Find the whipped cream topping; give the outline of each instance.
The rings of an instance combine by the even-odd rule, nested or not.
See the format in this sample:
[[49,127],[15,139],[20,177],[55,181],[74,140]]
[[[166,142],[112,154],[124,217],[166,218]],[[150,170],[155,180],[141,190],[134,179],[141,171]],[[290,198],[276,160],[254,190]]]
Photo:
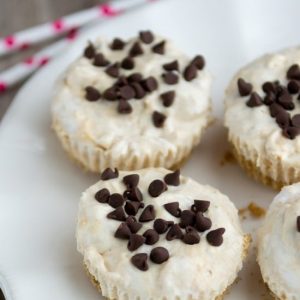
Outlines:
[[[268,54],[256,60],[239,71],[234,77],[226,90],[225,103],[225,125],[229,130],[229,135],[239,138],[241,143],[250,145],[251,149],[255,149],[260,155],[257,159],[256,163],[259,167],[261,160],[268,159],[271,161],[280,157],[287,166],[300,167],[300,138],[298,135],[293,141],[282,135],[282,130],[271,116],[269,111],[269,107],[265,105],[249,108],[246,103],[250,97],[241,97],[238,91],[237,84],[238,78],[242,78],[253,85],[253,91],[256,91],[262,98],[265,94],[262,89],[262,85],[267,81],[279,81],[285,85],[289,82],[286,77],[286,73],[290,66],[294,64],[300,64],[300,48],[293,48],[274,54]],[[300,104],[295,95],[294,99],[295,109],[288,112],[293,116],[300,113]]]
[[[108,101],[101,99],[92,103],[85,99],[85,88],[90,85],[102,92],[113,85],[116,80],[105,72],[106,67],[98,67],[93,65],[90,59],[83,56],[73,63],[66,73],[60,85],[52,107],[53,119],[71,139],[87,141],[104,150],[108,150],[113,154],[121,156],[129,151],[138,155],[145,152],[150,153],[158,148],[164,149],[165,152],[172,151],[180,144],[187,143],[205,127],[209,121],[211,77],[206,69],[197,72],[197,77],[191,81],[186,81],[181,74],[177,84],[169,85],[164,82],[162,74],[166,72],[161,65],[177,60],[179,64],[180,74],[182,73],[191,60],[170,41],[159,36],[155,35],[154,40],[151,44],[142,43],[138,37],[128,41],[122,50],[112,50],[110,46],[111,42],[104,39],[97,39],[94,44],[97,53],[102,53],[111,63],[124,60],[135,41],[139,41],[144,53],[133,58],[135,66],[133,70],[120,69],[121,75],[127,76],[133,73],[141,73],[145,79],[150,76],[155,77],[158,83],[158,88],[140,100],[132,99],[128,101],[132,107],[132,112],[128,114],[118,114],[116,101]],[[160,94],[171,90],[176,93],[173,105],[169,107],[163,106]],[[153,125],[152,114],[155,110],[167,116],[163,128],[158,128]],[[151,48],[165,39],[165,51],[163,55],[154,53]]]
[[[165,234],[160,235],[158,242],[151,246],[144,244],[133,252],[128,251],[126,241],[113,237],[121,222],[107,218],[107,214],[114,210],[108,205],[95,201],[95,195],[99,190],[106,188],[112,193],[123,193],[125,187],[122,181],[123,177],[134,172],[121,171],[118,178],[98,182],[83,193],[79,206],[77,233],[77,243],[78,249],[82,254],[89,271],[96,279],[100,283],[103,295],[107,297],[112,295],[110,291],[115,291],[114,296],[119,299],[194,299],[211,300],[222,294],[229,285],[233,282],[242,266],[242,259],[244,252],[244,237],[240,225],[237,211],[232,202],[217,190],[207,185],[201,185],[189,178],[180,176],[180,186],[168,186],[168,190],[156,197],[151,197],[148,192],[149,184],[156,179],[163,179],[170,171],[161,168],[140,170],[134,173],[139,175],[140,179],[138,186],[143,194],[143,202],[146,206],[150,204],[154,206],[156,213],[156,217],[169,221],[179,222],[177,218],[173,216],[164,208],[164,204],[178,201],[182,210],[189,209],[196,199],[210,200],[210,207],[205,215],[212,220],[212,230],[222,227],[226,229],[221,246],[215,247],[209,244],[206,239],[207,231],[201,234],[200,244],[188,245],[179,240],[166,241]],[[145,272],[138,270],[130,261],[131,257],[138,253],[150,253],[153,247],[163,247],[168,250],[170,256],[168,260],[161,264],[155,264],[149,260],[149,269]],[[146,230],[153,228],[153,221],[144,223],[138,234],[142,235]]]
[[281,192],[275,197],[269,209],[262,227],[259,231],[258,238],[258,260],[264,280],[275,295],[281,299],[290,300],[296,300],[300,299],[300,287],[299,283],[300,275],[300,234],[297,229],[297,218],[300,214],[300,184],[298,183],[283,188]]

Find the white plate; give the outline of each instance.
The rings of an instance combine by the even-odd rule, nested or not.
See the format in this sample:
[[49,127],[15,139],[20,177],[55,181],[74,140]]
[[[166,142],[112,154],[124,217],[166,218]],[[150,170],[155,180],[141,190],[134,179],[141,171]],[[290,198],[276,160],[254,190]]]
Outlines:
[[[0,126],[0,281],[8,299],[22,300],[49,299],[99,299],[99,295],[85,275],[82,266],[82,258],[76,251],[76,245],[74,236],[78,200],[82,191],[97,180],[98,176],[84,173],[68,159],[50,128],[49,106],[55,81],[68,64],[78,55],[87,39],[101,34],[109,37],[134,35],[141,29],[150,29],[173,39],[190,54],[203,53],[207,60],[208,68],[214,73],[213,98],[216,115],[221,119],[223,91],[232,74],[240,67],[261,54],[297,44],[299,40],[297,32],[300,7],[300,1],[249,0],[245,1],[233,0],[229,1],[165,0],[156,3],[106,23],[97,25],[86,32],[73,48],[68,50],[32,78],[19,93]],[[227,149],[225,131],[218,122],[208,130],[202,142],[183,169],[183,173],[190,176],[203,183],[211,184],[230,196],[238,207],[245,207],[251,200],[267,207],[275,192],[251,180],[234,164],[220,166],[220,161]],[[241,278],[232,288],[226,299],[231,300],[267,299],[267,293],[263,287],[253,253],[240,274]],[[249,219],[243,222],[245,230],[253,232],[260,222]]]

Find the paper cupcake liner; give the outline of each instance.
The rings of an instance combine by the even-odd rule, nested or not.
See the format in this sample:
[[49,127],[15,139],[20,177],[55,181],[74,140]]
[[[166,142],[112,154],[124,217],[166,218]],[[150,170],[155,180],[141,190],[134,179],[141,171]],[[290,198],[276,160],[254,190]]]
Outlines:
[[[74,161],[78,163],[85,169],[94,172],[100,172],[109,167],[113,168],[117,168],[120,170],[136,170],[149,167],[163,167],[169,169],[175,169],[179,167],[184,163],[191,153],[193,148],[200,142],[202,134],[207,125],[204,126],[188,140],[186,140],[184,144],[176,146],[176,150],[163,151],[159,148],[154,153],[137,156],[129,151],[121,156],[112,155],[109,150],[105,150],[99,147],[86,137],[87,138],[75,139],[67,134],[60,125],[58,121],[54,121],[52,126],[58,137],[64,149]],[[209,124],[209,117],[208,120],[204,123]]]
[[232,146],[234,155],[240,166],[252,177],[256,180],[264,184],[272,187],[279,190],[284,186],[300,181],[300,169],[295,168],[287,165],[284,162],[280,157],[276,157],[268,158],[267,155],[263,155],[250,146],[252,145],[241,142],[240,139],[229,134],[229,141]]
[[[84,261],[84,267],[88,276],[93,284],[98,290],[101,294],[109,300],[127,300],[131,299],[128,292],[124,291],[120,291],[119,287],[115,286],[112,286],[110,282],[106,282],[106,275],[101,276],[101,284],[97,279],[90,270],[88,263]],[[242,258],[243,260],[247,257],[250,244],[251,244],[252,239],[250,235],[244,235],[243,245]],[[223,300],[231,285],[235,282],[231,282],[227,288],[218,296],[211,300]],[[196,298],[190,297],[180,298],[175,296],[174,300],[198,300],[204,297],[200,295]],[[166,298],[164,297],[160,299],[154,299],[157,300],[166,300]],[[140,299],[142,298],[137,298]]]

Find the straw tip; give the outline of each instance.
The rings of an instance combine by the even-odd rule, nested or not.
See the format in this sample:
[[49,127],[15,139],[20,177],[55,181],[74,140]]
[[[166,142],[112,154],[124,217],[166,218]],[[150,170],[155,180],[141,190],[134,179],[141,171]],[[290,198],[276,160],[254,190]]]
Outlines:
[[0,82],[0,93],[2,93],[6,91],[8,87],[6,83],[1,81]]

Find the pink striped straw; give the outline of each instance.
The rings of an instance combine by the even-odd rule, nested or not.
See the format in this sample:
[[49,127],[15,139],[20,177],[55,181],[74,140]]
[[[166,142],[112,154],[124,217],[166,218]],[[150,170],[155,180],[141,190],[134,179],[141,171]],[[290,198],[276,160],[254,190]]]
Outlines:
[[[51,22],[46,24],[22,31],[12,36],[12,39],[6,38],[0,40],[0,55],[19,49],[26,47],[63,33],[67,33],[66,37],[19,63],[8,69],[0,73],[0,93],[6,91],[17,83],[24,79],[41,67],[62,51],[68,44],[77,38],[78,34],[78,28],[97,19],[102,19],[114,17],[131,9],[140,5],[155,1],[153,0],[120,0],[118,1],[114,1],[109,4],[100,5],[62,18],[58,21]],[[7,39],[15,42],[8,42],[9,46],[5,45]]]
[[0,40],[0,56],[14,51],[23,50],[35,44],[60,35],[67,32],[73,28],[78,28],[88,23],[97,19],[105,19],[113,17],[136,6],[144,4],[147,2],[153,2],[150,0],[122,0],[116,1],[116,0],[108,3],[99,5],[61,18],[57,20],[33,27],[5,37]]

